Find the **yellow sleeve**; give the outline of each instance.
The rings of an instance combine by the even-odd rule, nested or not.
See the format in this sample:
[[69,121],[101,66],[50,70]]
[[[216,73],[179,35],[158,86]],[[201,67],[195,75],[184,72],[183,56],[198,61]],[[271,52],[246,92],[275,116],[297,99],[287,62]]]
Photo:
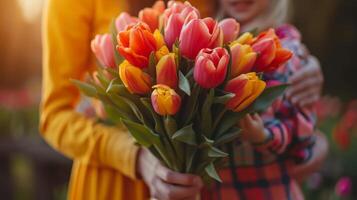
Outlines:
[[44,40],[43,77],[43,94],[41,108],[40,130],[42,135],[49,144],[62,153],[69,157],[91,165],[115,168],[125,175],[135,178],[136,160],[136,156],[138,149],[133,140],[124,128],[120,128],[108,127],[98,123],[75,112],[75,106],[78,102],[80,94],[76,87],[68,80],[82,78],[91,64],[90,40],[93,36],[92,30],[94,14],[93,0],[49,0],[46,7],[43,25]]

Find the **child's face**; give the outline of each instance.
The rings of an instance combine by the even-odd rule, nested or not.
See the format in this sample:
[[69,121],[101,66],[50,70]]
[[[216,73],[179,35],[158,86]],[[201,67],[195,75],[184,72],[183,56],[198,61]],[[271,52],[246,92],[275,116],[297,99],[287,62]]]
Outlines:
[[221,5],[224,11],[230,16],[237,19],[239,22],[243,24],[248,22],[252,20],[256,17],[258,16],[267,9],[271,0],[220,0]]

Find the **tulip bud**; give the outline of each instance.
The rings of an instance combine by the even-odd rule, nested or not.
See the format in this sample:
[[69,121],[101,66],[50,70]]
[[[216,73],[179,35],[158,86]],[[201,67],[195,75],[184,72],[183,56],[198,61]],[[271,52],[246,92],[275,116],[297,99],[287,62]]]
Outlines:
[[235,77],[241,74],[250,72],[252,69],[257,57],[257,55],[253,50],[250,45],[244,45],[237,43],[231,47],[232,62],[231,73],[231,77]]
[[133,25],[139,22],[139,19],[135,17],[130,16],[127,12],[123,12],[116,18],[115,23],[117,31],[118,32],[124,31],[127,27],[128,26]]
[[164,12],[165,8],[165,5],[163,1],[156,1],[152,8],[145,8],[139,12],[139,19],[149,25],[150,28],[153,33],[159,26],[159,19],[160,15]]
[[148,74],[144,72],[139,68],[132,65],[127,61],[125,60],[119,67],[119,75],[126,88],[132,93],[137,94],[146,94],[150,92],[152,84],[151,78]]
[[229,53],[223,48],[219,47],[214,49],[202,49],[196,59],[194,69],[194,79],[201,87],[206,88],[212,88],[216,87],[222,83],[225,79],[227,72],[227,68],[229,61]]
[[206,48],[214,48],[223,44],[223,33],[217,22],[211,18],[206,18],[204,19],[194,19],[189,22],[183,26],[180,36],[180,48],[182,55],[190,59],[195,59],[200,50]]
[[222,29],[224,37],[224,43],[226,44],[231,42],[236,39],[239,33],[240,29],[240,25],[235,19],[231,18],[227,18],[219,22],[219,27]]
[[239,37],[235,42],[234,40],[234,45],[235,43],[244,44],[251,44],[253,42],[253,38],[254,38],[252,34],[248,32],[245,33]]
[[173,53],[169,53],[171,54],[166,55],[161,58],[157,64],[156,68],[156,72],[157,84],[161,84],[166,85],[172,88],[177,88],[178,83],[177,68],[175,61],[175,54]]
[[184,3],[171,1],[168,3],[168,7],[164,12],[163,16],[162,16],[165,34],[165,40],[168,47],[171,48],[174,43],[180,36],[181,31],[184,24],[187,23],[193,19],[199,19],[200,14],[199,13],[197,9],[192,6],[187,2]]
[[117,49],[124,58],[130,63],[135,66],[142,68],[146,68],[148,65],[149,57],[151,52],[155,52],[161,48],[164,43],[161,34],[156,32],[152,33],[148,25],[142,22],[140,22],[132,26],[128,26],[126,30],[118,33],[117,37],[118,43]]
[[100,63],[106,67],[115,68],[116,68],[116,66],[114,56],[114,47],[111,36],[108,34],[104,34],[106,35],[98,35],[92,40],[91,44],[91,48],[93,52]]
[[154,86],[154,90],[152,93],[151,98],[151,102],[155,112],[162,116],[167,115],[172,115],[176,114],[179,110],[181,105],[181,98],[174,90],[169,87],[168,86],[159,84]]
[[228,82],[225,88],[225,91],[235,94],[235,96],[226,103],[227,108],[235,112],[239,112],[243,110],[256,100],[256,99],[264,90],[266,86],[265,82],[259,79],[255,72],[253,72],[246,74],[242,74],[239,76],[233,79]]

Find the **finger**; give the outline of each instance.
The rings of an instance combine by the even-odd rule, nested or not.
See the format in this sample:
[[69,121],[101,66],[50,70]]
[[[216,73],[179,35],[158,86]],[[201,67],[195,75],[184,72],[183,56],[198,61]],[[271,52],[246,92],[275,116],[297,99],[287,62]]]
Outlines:
[[172,184],[177,184],[183,186],[195,186],[200,187],[203,185],[200,177],[194,175],[188,174],[184,174],[175,172],[161,165],[159,165],[157,170],[157,174],[164,182]]
[[192,197],[198,194],[200,190],[199,188],[191,186],[192,187],[185,187],[169,184],[159,179],[158,180],[156,185],[157,191],[156,193],[157,197],[158,198],[164,200],[170,200],[187,198]]
[[302,102],[298,105],[301,107],[308,107],[312,106],[320,99],[320,95],[314,95],[309,98],[307,98],[301,101]]
[[291,102],[296,105],[300,105],[300,103],[306,99],[308,99],[312,97],[312,96],[319,95],[319,89],[317,88],[312,88],[298,94],[297,94],[291,98]]
[[254,116],[254,120],[258,122],[258,123],[262,123],[262,119],[260,115],[257,113],[255,113]]
[[308,90],[313,89],[319,89],[316,91],[319,91],[321,87],[322,83],[321,79],[317,77],[312,78],[312,77],[304,81],[291,86],[288,90],[286,94],[289,99],[293,98],[295,96],[301,94],[299,93],[304,93]]

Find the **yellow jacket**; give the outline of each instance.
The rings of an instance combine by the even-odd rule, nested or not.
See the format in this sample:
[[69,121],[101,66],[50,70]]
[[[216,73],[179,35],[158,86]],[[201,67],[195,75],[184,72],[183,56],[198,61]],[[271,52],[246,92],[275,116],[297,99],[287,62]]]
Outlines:
[[43,95],[42,99],[40,128],[42,135],[49,144],[60,152],[74,160],[68,195],[69,199],[102,200],[120,199],[133,200],[148,199],[148,191],[143,182],[136,178],[136,157],[138,149],[133,140],[124,128],[109,127],[96,123],[94,119],[87,118],[76,112],[75,108],[80,96],[79,92],[69,79],[81,79],[89,71],[95,69],[95,59],[90,49],[90,41],[96,34],[108,32],[111,20],[122,11],[127,10],[127,1],[119,0],[49,0],[45,8],[43,29]]

